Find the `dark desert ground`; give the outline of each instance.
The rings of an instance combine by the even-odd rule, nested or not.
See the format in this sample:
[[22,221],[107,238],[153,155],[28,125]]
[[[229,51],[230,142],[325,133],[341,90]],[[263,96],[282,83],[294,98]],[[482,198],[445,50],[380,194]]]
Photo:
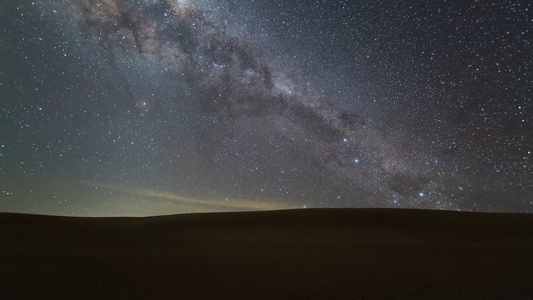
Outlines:
[[459,299],[531,299],[533,292],[533,214],[473,213],[444,211],[393,209],[309,209],[260,212],[207,213],[135,218],[82,218],[0,213],[0,236],[2,247],[0,254],[0,293],[3,299],[132,299],[138,298],[167,299]]

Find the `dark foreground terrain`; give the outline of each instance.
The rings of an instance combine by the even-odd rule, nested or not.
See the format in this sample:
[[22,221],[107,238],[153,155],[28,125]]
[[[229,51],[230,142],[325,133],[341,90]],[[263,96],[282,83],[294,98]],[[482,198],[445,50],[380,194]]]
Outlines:
[[263,212],[198,214],[140,218],[74,218],[0,213],[0,299],[6,299],[320,299],[533,299],[533,215],[468,213],[437,211],[369,209],[318,209]]

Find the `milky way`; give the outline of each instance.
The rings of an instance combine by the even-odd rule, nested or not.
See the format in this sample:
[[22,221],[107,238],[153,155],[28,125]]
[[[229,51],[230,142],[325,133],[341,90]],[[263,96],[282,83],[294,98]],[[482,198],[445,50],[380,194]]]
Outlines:
[[[417,180],[408,168],[409,162],[395,154],[391,147],[381,146],[384,142],[375,133],[365,134],[360,132],[364,122],[355,113],[339,112],[325,107],[310,96],[304,95],[299,91],[286,91],[283,82],[277,82],[268,64],[263,60],[241,40],[226,35],[218,27],[206,20],[201,11],[191,4],[171,1],[159,1],[154,3],[90,2],[81,4],[78,12],[83,28],[100,40],[105,48],[121,47],[143,53],[155,54],[160,58],[178,66],[183,72],[203,112],[218,122],[223,122],[238,118],[273,118],[277,120],[268,126],[276,126],[275,130],[281,130],[285,127],[290,128],[284,134],[299,140],[305,137],[314,141],[308,145],[299,143],[295,148],[308,147],[317,159],[320,167],[325,166],[338,173],[341,180],[352,183],[355,189],[362,178],[361,173],[366,172],[374,180],[378,180],[377,176],[387,176],[391,174],[403,184],[414,185],[399,188],[398,192],[422,189],[428,180]],[[363,151],[370,154],[368,159],[377,170],[361,170],[357,161],[364,158],[355,155]]]
[[[530,157],[532,146],[530,50],[527,4],[512,1],[497,7],[471,5],[444,7],[408,2],[381,7],[370,4],[349,5],[343,2],[326,4],[316,1],[270,4],[229,2],[80,0],[64,2],[49,1],[20,3],[4,8],[5,14],[27,14],[7,26],[1,39],[15,62],[3,68],[4,88],[23,100],[4,109],[5,129],[14,132],[4,143],[4,176],[66,176],[91,185],[112,184],[144,187],[202,199],[251,199],[256,202],[283,202],[296,207],[407,207],[493,211],[529,211],[533,195]],[[33,76],[36,87],[29,97],[19,86],[25,77]],[[30,61],[26,69],[12,71],[23,55]],[[17,144],[32,155],[31,160],[17,153]],[[12,196],[13,187],[3,186],[3,193]],[[10,121],[19,126],[28,130],[11,129]]]

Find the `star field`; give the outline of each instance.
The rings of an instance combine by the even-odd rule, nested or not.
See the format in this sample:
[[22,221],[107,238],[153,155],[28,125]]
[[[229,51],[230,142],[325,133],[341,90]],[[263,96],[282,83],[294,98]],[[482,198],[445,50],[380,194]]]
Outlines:
[[271,1],[83,0],[67,1],[42,0],[1,3],[0,125],[0,211],[85,215],[138,215],[220,210],[319,207],[379,207],[528,212],[533,209],[533,169],[532,42],[533,6],[526,1],[439,3],[431,1]]

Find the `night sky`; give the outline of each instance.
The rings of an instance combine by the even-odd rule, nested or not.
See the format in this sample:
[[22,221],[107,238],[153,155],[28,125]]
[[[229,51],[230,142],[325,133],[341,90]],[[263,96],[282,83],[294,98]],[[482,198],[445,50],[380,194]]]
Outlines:
[[83,216],[146,215],[210,211],[332,207],[370,207],[434,209],[495,212],[533,212],[533,4],[529,1],[451,1],[201,0],[26,0],[0,3],[0,211]]

